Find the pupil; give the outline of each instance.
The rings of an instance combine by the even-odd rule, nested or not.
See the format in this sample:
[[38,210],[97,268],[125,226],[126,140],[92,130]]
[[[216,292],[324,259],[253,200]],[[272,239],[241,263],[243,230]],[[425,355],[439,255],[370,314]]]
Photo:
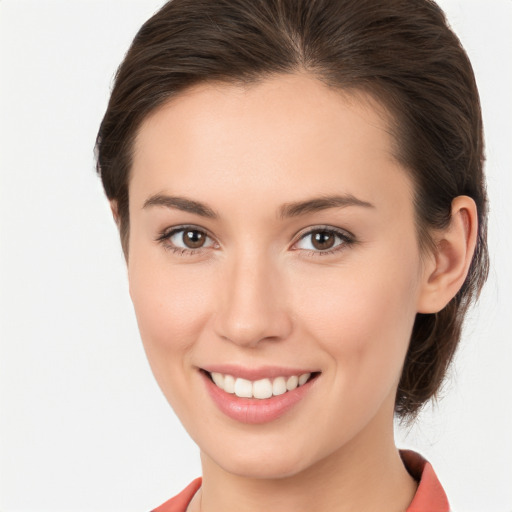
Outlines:
[[202,246],[204,242],[204,234],[199,231],[195,230],[185,231],[183,236],[183,240],[186,246],[190,248],[197,248]]
[[313,245],[318,249],[327,249],[331,248],[334,244],[334,235],[326,231],[318,231],[314,232],[313,239]]

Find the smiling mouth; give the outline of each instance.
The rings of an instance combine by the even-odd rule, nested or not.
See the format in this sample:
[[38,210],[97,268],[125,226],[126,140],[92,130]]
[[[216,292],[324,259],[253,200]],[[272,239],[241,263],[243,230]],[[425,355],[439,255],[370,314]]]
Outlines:
[[217,387],[227,393],[235,395],[240,398],[252,398],[260,400],[282,395],[294,390],[312,380],[318,376],[321,372],[304,373],[296,375],[286,376],[280,376],[273,378],[265,378],[253,381],[223,373],[213,372],[209,372],[205,370],[201,370]]

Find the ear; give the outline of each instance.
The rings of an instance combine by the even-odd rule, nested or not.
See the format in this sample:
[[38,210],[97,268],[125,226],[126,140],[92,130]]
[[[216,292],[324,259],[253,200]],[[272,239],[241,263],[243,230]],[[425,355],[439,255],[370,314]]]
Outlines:
[[449,226],[445,229],[435,233],[436,248],[426,264],[424,277],[419,299],[418,308],[418,313],[436,313],[445,307],[461,288],[466,278],[476,246],[478,222],[476,205],[473,199],[467,196],[458,196],[452,201],[451,220]]
[[118,228],[120,227],[120,220],[118,210],[118,204],[116,200],[110,200],[110,206],[113,216],[115,222]]

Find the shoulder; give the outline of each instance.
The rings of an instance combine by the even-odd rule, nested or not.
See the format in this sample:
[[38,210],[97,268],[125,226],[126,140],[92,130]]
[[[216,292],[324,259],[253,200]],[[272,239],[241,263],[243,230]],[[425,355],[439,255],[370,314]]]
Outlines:
[[450,506],[446,494],[437,477],[431,464],[419,454],[410,450],[400,450],[400,455],[406,468],[411,475],[418,483],[418,487],[414,497],[406,512],[450,512]]
[[158,507],[151,512],[185,512],[190,502],[195,494],[201,486],[202,482],[202,478],[197,478],[188,485],[181,493],[167,501]]

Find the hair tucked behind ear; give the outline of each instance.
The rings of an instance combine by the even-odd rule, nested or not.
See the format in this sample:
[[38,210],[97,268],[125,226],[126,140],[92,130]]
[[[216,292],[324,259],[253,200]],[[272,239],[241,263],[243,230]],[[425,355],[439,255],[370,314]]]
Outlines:
[[129,202],[128,187],[134,139],[143,120],[158,107],[192,85],[208,81],[249,84],[274,74],[308,72],[331,87],[347,91],[365,91],[382,103],[391,114],[393,131],[396,141],[396,157],[408,171],[415,185],[415,206],[419,243],[424,250],[433,245],[429,232],[449,224],[452,200],[459,195],[472,196],[478,208],[478,243],[469,273],[461,290],[445,309],[434,315],[417,315],[396,398],[396,413],[402,417],[414,417],[422,405],[438,391],[459,341],[463,319],[471,302],[478,294],[487,276],[488,258],[486,239],[487,200],[483,172],[483,136],[479,98],[471,65],[458,39],[447,25],[444,14],[431,0],[173,0],[162,7],[139,31],[117,73],[109,104],[97,137],[97,168],[109,199],[117,203],[123,249],[127,258],[129,251]]

